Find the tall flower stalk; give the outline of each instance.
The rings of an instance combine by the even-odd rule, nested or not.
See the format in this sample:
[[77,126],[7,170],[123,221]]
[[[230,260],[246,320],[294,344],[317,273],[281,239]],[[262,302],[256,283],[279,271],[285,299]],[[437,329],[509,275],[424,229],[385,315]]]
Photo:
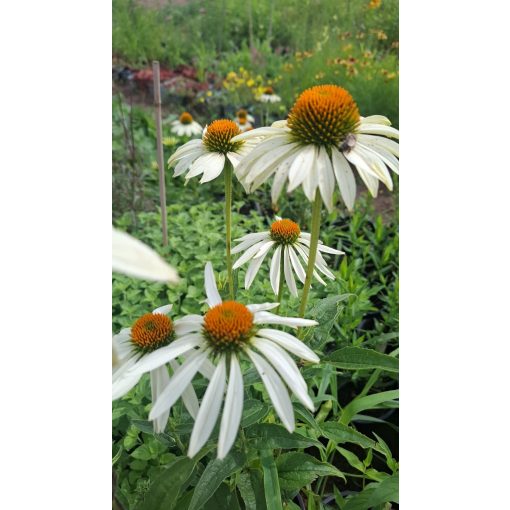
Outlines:
[[310,249],[308,262],[305,281],[302,294],[299,312],[299,317],[304,317],[310,288],[313,276],[317,252],[320,229],[320,223],[322,204],[320,193],[316,192],[316,193],[312,208],[311,232],[310,245]]
[[225,214],[226,236],[226,252],[227,274],[229,290],[229,296],[232,301],[234,298],[234,288],[231,247],[231,230],[232,208],[232,184],[233,168],[231,163],[227,158],[225,161],[224,173],[225,183]]

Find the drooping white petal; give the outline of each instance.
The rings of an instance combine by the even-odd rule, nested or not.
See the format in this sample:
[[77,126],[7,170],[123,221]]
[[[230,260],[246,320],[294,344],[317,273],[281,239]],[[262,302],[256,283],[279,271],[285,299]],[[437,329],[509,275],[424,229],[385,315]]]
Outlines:
[[253,313],[260,311],[265,311],[273,309],[277,307],[278,307],[279,303],[263,303],[259,304],[249,304],[245,306]]
[[272,247],[276,244],[273,240],[268,240],[262,245],[258,251],[254,256],[254,258],[263,258],[271,248]]
[[162,257],[151,248],[145,244],[126,233],[113,228],[112,235],[112,270],[118,272],[134,277],[151,281],[158,281],[172,283],[178,283],[179,279],[174,268],[165,262]]
[[262,128],[257,128],[246,132],[236,136],[231,139],[232,142],[238,142],[236,141],[246,140],[250,138],[267,137],[281,134],[283,129],[284,132],[289,131],[279,127],[260,127]]
[[257,256],[252,259],[247,269],[245,277],[245,289],[249,289],[268,252],[266,249],[261,257]]
[[175,162],[183,158],[188,156],[192,153],[198,150],[203,150],[203,145],[202,140],[191,140],[184,145],[180,147],[172,154],[168,160],[168,166],[172,166]]
[[187,156],[180,159],[175,167],[173,177],[177,177],[183,174],[190,166],[195,160],[206,153],[205,148],[201,147],[188,154]]
[[354,176],[349,164],[341,152],[339,152],[336,148],[332,148],[332,159],[334,172],[342,198],[349,211],[352,211],[354,205],[356,194],[356,184]]
[[318,324],[318,321],[301,318],[287,317],[282,317],[271,313],[266,311],[263,311],[255,313],[254,322],[256,324],[278,324],[288,326],[293,328],[310,326],[314,326]]
[[219,436],[218,449],[218,458],[223,459],[229,452],[234,442],[237,435],[241,419],[243,407],[243,380],[240,366],[236,356],[230,357],[230,369],[228,387],[222,417]]
[[323,201],[329,213],[333,210],[333,195],[335,180],[331,162],[328,154],[325,148],[321,146],[317,161],[318,168],[317,168],[319,188]]
[[283,257],[284,255],[284,273],[286,282],[290,292],[293,296],[297,297],[298,293],[294,277],[292,272],[289,254],[289,247],[284,245]]
[[307,174],[307,176],[303,182],[303,190],[305,194],[309,201],[314,201],[316,192],[319,182],[318,172],[317,157],[318,152],[315,148],[315,155],[309,171]]
[[117,357],[120,362],[125,358],[131,355],[132,351],[132,345],[130,340],[131,328],[123,328],[120,332],[112,337],[112,341],[114,350]]
[[361,157],[365,161],[368,166],[374,173],[388,188],[388,189],[392,190],[393,184],[391,177],[388,170],[385,165],[381,160],[378,154],[368,148],[366,148],[361,144],[358,143],[353,151]]
[[290,169],[291,158],[287,158],[279,165],[277,169],[275,174],[271,191],[271,199],[273,204],[276,204],[285,183],[288,177],[289,167]]
[[366,145],[372,146],[385,149],[395,156],[399,158],[399,144],[393,140],[383,137],[375,135],[367,135],[361,134],[356,138],[362,143]]
[[367,187],[367,188],[372,196],[376,198],[378,191],[379,180],[370,173],[366,172],[360,167],[356,167],[356,169],[361,178]]
[[234,240],[237,241],[252,241],[256,242],[261,240],[265,238],[269,235],[268,232],[261,232],[257,233],[253,233],[247,234],[240,238]]
[[233,266],[234,270],[240,267],[241,266],[254,256],[258,251],[265,243],[265,241],[260,241],[253,245],[244,252],[239,259],[237,259]]
[[206,152],[194,161],[190,168],[190,171],[186,174],[185,179],[188,180],[199,175],[203,173],[213,165],[216,167],[218,160],[218,156],[223,157],[224,161],[224,156],[214,152]]
[[204,171],[200,183],[209,182],[219,176],[222,172],[224,167],[225,161],[225,155],[216,153],[210,153],[215,156],[207,162],[207,167]]
[[381,115],[370,115],[372,116],[362,117],[361,119],[361,123],[364,124],[380,124],[388,126],[392,125],[391,124],[390,120],[386,117]]
[[294,413],[291,401],[286,388],[278,375],[268,362],[254,351],[247,349],[246,352],[254,364],[264,384],[275,409],[282,422],[289,432],[293,432],[295,427]]
[[249,184],[253,183],[256,179],[268,169],[272,169],[276,170],[277,166],[296,148],[296,144],[286,143],[286,144],[278,146],[260,156],[255,163],[251,165],[249,172],[246,174],[245,181]]
[[168,304],[157,308],[151,313],[156,314],[160,314],[165,315],[169,313],[172,309],[173,308],[173,304]]
[[[186,408],[193,419],[195,419],[197,415],[199,409],[199,405],[197,396],[194,390],[192,383],[190,383],[185,389],[182,393],[182,400]],[[174,360],[170,360],[170,365],[174,373],[178,370],[180,366],[178,362]],[[170,412],[170,408],[168,408],[168,413]]]
[[149,420],[153,420],[171,408],[180,397],[193,378],[207,356],[207,352],[199,351],[195,351],[174,373],[169,382],[159,396],[158,400],[154,403],[149,415]]
[[[163,390],[169,382],[169,378],[168,371],[166,366],[162,366],[150,372],[152,402],[156,401]],[[170,409],[168,409],[153,421],[154,433],[163,433],[165,429],[168,420]]]
[[188,452],[188,456],[191,458],[196,455],[208,439],[212,431],[217,420],[223,398],[225,386],[226,369],[225,364],[225,356],[222,356],[211,379],[203,398],[191,435]]
[[272,288],[276,296],[278,294],[278,290],[280,278],[280,264],[282,255],[281,254],[282,247],[280,244],[276,249],[271,261],[270,272],[270,280]]
[[140,379],[141,375],[129,375],[128,371],[131,366],[135,366],[134,365],[137,359],[133,358],[127,362],[126,361],[126,366],[121,367],[113,376],[112,385],[112,400],[115,400],[123,396],[135,386]]
[[[202,364],[199,369],[200,374],[202,374],[205,378],[210,379],[214,373],[215,367],[207,357],[202,363]],[[188,351],[181,356],[186,360],[197,350],[193,349],[189,351]]]
[[361,123],[358,128],[359,133],[369,134],[373,134],[386,136],[392,138],[399,139],[399,131],[394,128],[380,124],[375,124]]
[[187,351],[202,344],[203,341],[200,335],[196,334],[190,334],[171,342],[169,345],[160,348],[148,354],[143,355],[141,359],[129,370],[129,375],[141,375],[160,366],[181,355]]
[[295,251],[293,246],[289,246],[288,250],[289,252],[290,260],[292,264],[292,266],[298,278],[301,282],[302,283],[304,283],[306,278],[306,273],[300,262],[298,257]]
[[289,182],[287,190],[288,194],[296,188],[303,182],[311,170],[312,166],[316,164],[316,148],[312,145],[308,145],[301,148],[296,152],[292,161],[290,164],[288,178]]
[[174,320],[173,324],[176,335],[181,336],[194,332],[200,331],[203,321],[203,316],[187,316],[180,319]]
[[223,302],[222,301],[217,288],[215,280],[214,273],[211,262],[207,262],[205,268],[205,289],[207,297],[207,302],[209,307],[213,307]]
[[398,174],[399,172],[399,162],[397,158],[391,153],[384,148],[376,146],[369,144],[363,144],[359,143],[358,146],[362,147],[366,151],[375,156],[379,159],[393,171]]
[[295,363],[292,359],[283,349],[273,342],[267,339],[261,338],[254,338],[253,344],[267,359],[270,362],[287,385],[302,403],[306,407],[314,412],[314,405],[308,393],[307,385]]
[[273,329],[265,328],[257,331],[257,336],[266,338],[271,340],[298,357],[317,364],[320,361],[318,356],[308,347],[305,344],[289,333]]
[[262,232],[260,236],[251,238],[242,242],[234,247],[231,251],[231,254],[235,254],[243,251],[247,249],[255,244],[260,241],[264,241],[270,238],[268,232]]

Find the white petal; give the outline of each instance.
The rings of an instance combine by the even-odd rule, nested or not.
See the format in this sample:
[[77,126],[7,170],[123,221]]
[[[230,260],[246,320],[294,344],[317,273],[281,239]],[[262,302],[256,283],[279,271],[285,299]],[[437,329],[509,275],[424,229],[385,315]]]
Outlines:
[[196,351],[175,371],[169,383],[161,393],[157,401],[154,403],[149,415],[149,420],[153,420],[165,412],[172,407],[182,394],[193,378],[204,360],[207,356],[207,352],[200,351]]
[[324,203],[330,213],[333,209],[333,195],[335,180],[331,162],[328,154],[325,148],[321,147],[319,151],[319,154],[317,162],[318,166],[317,172],[320,192]]
[[203,173],[212,165],[216,165],[218,161],[219,154],[212,152],[208,152],[196,159],[192,165],[191,164],[190,171],[185,175],[186,180],[199,175]]
[[265,256],[272,246],[276,244],[273,240],[268,240],[270,241],[266,241],[266,243],[261,246],[259,250],[254,257],[254,258],[258,258],[262,257],[263,258]]
[[295,149],[296,145],[291,143],[285,143],[285,144],[276,146],[275,148],[267,152],[266,152],[257,159],[256,163],[252,164],[249,171],[246,175],[245,179],[248,184],[253,183],[258,176],[264,173],[266,169],[274,167],[275,171],[279,163],[284,160],[293,149]]
[[[197,396],[194,390],[192,383],[190,383],[185,389],[182,393],[182,400],[186,408],[193,419],[195,419],[197,415],[199,409],[199,405]],[[179,368],[180,366],[178,362],[174,360],[170,360],[170,365],[175,373]],[[168,409],[169,414],[170,409]]]
[[129,371],[128,375],[141,375],[160,366],[181,355],[185,352],[197,346],[201,345],[203,341],[201,336],[197,334],[191,334],[180,338],[172,342],[168,345],[143,356]]
[[248,267],[245,277],[245,289],[249,289],[256,275],[268,252],[267,249],[260,258],[257,254],[257,256],[253,258]]
[[362,168],[356,167],[356,169],[361,178],[367,187],[372,196],[376,198],[378,191],[379,180],[370,173],[365,172]]
[[245,306],[253,313],[260,311],[264,311],[273,309],[279,306],[279,303],[263,303],[259,304],[250,304]]
[[369,167],[373,172],[388,188],[388,189],[392,190],[393,184],[391,177],[388,170],[386,166],[377,153],[359,143],[358,143],[356,147],[352,152],[357,153],[366,162]]
[[[199,371],[205,378],[209,379],[211,378],[213,374],[215,369],[215,366],[207,357],[203,362],[199,369]],[[188,351],[182,355],[185,360],[186,360],[197,350],[193,349],[189,351]]]
[[179,319],[175,320],[173,323],[175,333],[179,336],[183,336],[193,332],[197,332],[201,330],[203,322],[203,317],[199,316],[195,316],[198,318],[189,318],[194,316],[189,316]]
[[261,338],[254,338],[253,345],[262,352],[267,359],[273,366],[291,390],[304,405],[313,412],[314,410],[314,405],[308,393],[307,385],[295,363],[292,359],[283,349],[273,342],[269,340]]
[[380,124],[388,126],[392,125],[391,124],[390,120],[386,117],[381,115],[373,115],[367,117],[361,118],[361,123],[364,124]]
[[265,244],[265,241],[259,241],[254,245],[247,249],[239,259],[237,259],[233,266],[234,270],[240,267],[256,254],[261,247]]
[[357,137],[360,142],[364,144],[377,147],[384,148],[392,154],[397,157],[399,157],[399,144],[393,140],[383,137],[375,135],[365,135],[361,134]]
[[247,349],[246,352],[254,364],[266,388],[274,407],[282,422],[289,432],[293,432],[295,427],[294,413],[291,401],[288,394],[287,390],[278,375],[267,361],[253,351]]
[[[155,402],[169,381],[168,371],[166,366],[162,366],[150,372],[152,402]],[[169,409],[153,421],[154,433],[163,433],[165,429],[168,420],[170,409]]]
[[[241,242],[241,243],[234,247],[231,251],[232,254],[235,254],[245,250],[260,241],[263,240],[269,239],[269,233],[265,232],[261,233],[260,232],[260,236],[251,238]],[[240,240],[235,240],[238,241]]]
[[318,174],[317,155],[317,149],[314,152],[314,158],[307,176],[303,182],[303,190],[309,201],[313,201],[315,197],[316,190],[318,186],[319,180]]
[[271,199],[273,204],[276,204],[285,183],[288,177],[289,168],[290,168],[291,159],[288,158],[280,164],[277,169],[275,174],[271,191]]
[[225,156],[222,154],[216,154],[212,153],[215,157],[210,159],[207,164],[207,168],[205,169],[202,177],[200,183],[208,182],[214,179],[219,176],[222,172],[225,164]]
[[173,306],[172,304],[168,304],[163,306],[162,306],[155,309],[152,313],[155,314],[160,314],[165,315],[169,313],[172,310]]
[[180,147],[172,154],[168,160],[168,166],[172,166],[176,161],[188,156],[192,153],[200,150],[204,150],[204,146],[201,140],[193,140],[188,142],[184,145]]
[[126,233],[113,228],[112,235],[112,270],[118,272],[134,277],[154,281],[158,281],[172,283],[178,283],[179,279],[174,268],[165,262],[161,256],[148,246]]
[[302,283],[304,283],[306,278],[306,273],[299,260],[297,255],[292,246],[290,246],[289,249],[289,254],[291,263],[298,278],[301,282]]
[[207,152],[202,148],[200,148],[183,158],[179,160],[179,161],[175,167],[173,177],[177,177],[183,174],[190,166],[195,160]]
[[123,396],[135,386],[140,379],[141,375],[129,375],[127,369],[125,374],[117,377],[112,381],[112,400],[115,400]]
[[392,138],[399,139],[399,131],[392,127],[386,126],[379,124],[367,124],[361,123],[358,128],[359,133],[369,134],[373,134],[386,136]]
[[298,293],[294,277],[292,272],[290,260],[289,255],[289,247],[285,245],[284,250],[284,273],[286,282],[290,292],[293,296],[297,297]]
[[237,435],[241,419],[243,407],[243,380],[240,366],[236,356],[231,356],[230,361],[230,371],[227,392],[222,416],[218,446],[218,458],[223,459],[229,452],[234,442]]
[[283,132],[288,132],[288,130],[283,129],[280,127],[260,127],[262,128],[257,128],[241,134],[234,137],[230,140],[233,142],[244,140],[251,138],[264,137],[279,135]]
[[207,302],[210,308],[222,303],[221,298],[217,289],[213,270],[211,262],[207,262],[205,268],[205,289],[207,297]]
[[188,455],[191,458],[196,455],[208,439],[212,431],[217,420],[223,398],[225,383],[226,372],[225,363],[225,356],[222,356],[211,379],[203,398],[190,439]]
[[260,329],[257,333],[257,337],[264,337],[271,340],[295,355],[298,357],[314,363],[319,363],[319,357],[308,347],[302,342],[292,335],[283,331],[266,328],[264,329]]
[[240,238],[234,240],[237,241],[245,241],[252,240],[255,242],[259,241],[267,237],[268,236],[268,232],[261,232],[259,233],[253,233],[247,234]]
[[255,313],[254,322],[256,324],[279,324],[288,326],[294,328],[301,327],[314,326],[318,324],[318,321],[301,318],[288,317],[284,317],[270,313],[271,312],[262,311]]
[[308,145],[299,149],[299,150],[294,156],[292,163],[290,164],[288,177],[289,183],[287,191],[290,193],[302,183],[307,176],[315,162],[316,150],[313,145]]
[[112,337],[113,348],[118,359],[120,363],[126,358],[131,355],[132,351],[132,344],[130,338],[131,328],[123,328],[120,332]]
[[276,296],[278,293],[279,284],[280,278],[280,268],[281,256],[281,250],[282,248],[280,244],[276,249],[274,254],[272,258],[270,269],[270,279],[271,285]]
[[354,176],[349,164],[343,155],[336,148],[332,148],[332,159],[334,172],[342,198],[349,211],[353,210],[356,194],[356,184]]
[[251,185],[251,191],[255,190],[263,184],[272,174],[276,172],[280,165],[290,165],[296,153],[300,147],[295,145],[292,149],[280,157],[272,164],[267,167],[263,173],[261,173],[256,177]]

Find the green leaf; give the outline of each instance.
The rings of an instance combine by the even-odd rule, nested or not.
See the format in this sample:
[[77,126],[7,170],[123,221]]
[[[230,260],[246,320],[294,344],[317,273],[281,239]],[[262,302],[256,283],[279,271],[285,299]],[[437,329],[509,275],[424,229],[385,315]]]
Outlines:
[[263,471],[264,487],[267,509],[270,510],[283,510],[281,498],[281,494],[277,468],[273,456],[272,450],[268,449],[261,450],[261,463]]
[[239,475],[237,486],[245,504],[246,510],[266,510],[265,496],[263,482],[261,472],[256,469],[252,469],[248,472],[244,472]]
[[294,452],[291,452],[280,455],[277,460],[276,464],[280,480],[280,487],[285,490],[291,491],[298,490],[304,486],[313,482],[319,476],[334,476],[342,478],[345,482],[344,474],[332,465],[321,461],[314,457],[304,453]]
[[328,363],[338,368],[354,370],[361,369],[379,369],[391,372],[398,372],[399,368],[399,362],[396,358],[371,349],[355,347],[345,347],[334,352],[321,360]]
[[204,510],[211,510],[215,509],[228,510],[241,510],[238,502],[237,497],[235,492],[230,492],[226,484],[222,483],[215,492],[209,500],[207,507],[204,508]]
[[341,419],[341,423],[347,424],[351,421],[352,417],[358,413],[368,409],[371,409],[384,402],[391,401],[398,398],[399,394],[399,390],[389,390],[391,391],[382,392],[359,398],[356,398],[343,408]]
[[354,468],[363,473],[365,472],[366,468],[362,461],[353,453],[348,450],[345,449],[337,446],[336,448],[339,453],[341,453],[350,465]]
[[242,469],[247,458],[244,453],[232,451],[223,460],[215,459],[208,464],[195,488],[193,496],[188,510],[197,510],[203,506],[209,500],[221,483],[224,480],[238,470]]
[[247,437],[252,440],[252,446],[256,449],[275,449],[280,448],[284,449],[297,448],[306,448],[312,446],[322,447],[322,444],[318,441],[304,436],[296,432],[292,433],[288,432],[284,427],[276,424],[263,423],[255,425],[247,429]]
[[330,421],[327,421],[322,426],[322,430],[324,436],[338,444],[345,443],[353,443],[365,448],[373,448],[383,453],[381,449],[376,442],[363,434],[344,424]]
[[397,474],[387,478],[381,482],[368,484],[364,490],[346,501],[346,504],[343,510],[367,510],[377,505],[389,502],[399,503],[398,492],[399,478]]
[[262,420],[267,414],[269,410],[269,406],[261,401],[255,399],[251,399],[244,402],[243,411],[241,425],[244,429]]
[[198,459],[198,456],[191,460],[187,457],[181,457],[172,463],[157,477],[153,481],[150,488],[146,494],[144,500],[137,508],[137,510],[169,510],[173,509],[183,485],[192,473]]

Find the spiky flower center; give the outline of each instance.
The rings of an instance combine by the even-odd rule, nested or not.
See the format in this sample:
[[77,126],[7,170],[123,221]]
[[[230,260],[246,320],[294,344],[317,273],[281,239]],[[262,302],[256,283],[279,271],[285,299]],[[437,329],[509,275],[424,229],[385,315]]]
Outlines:
[[351,95],[344,89],[335,85],[319,85],[307,89],[300,95],[289,114],[288,123],[295,141],[307,144],[313,144],[319,146],[339,146],[349,134],[355,132],[360,120],[358,108]]
[[174,330],[172,321],[168,316],[157,313],[147,313],[138,319],[133,326],[131,330],[131,341],[138,350],[145,352],[151,352],[161,347],[169,344],[172,340],[174,336]]
[[272,87],[266,87],[264,90],[264,94],[269,95],[273,95],[274,93],[274,91]]
[[191,124],[193,120],[193,118],[191,114],[187,112],[183,112],[180,117],[179,120],[181,124]]
[[236,352],[242,350],[252,337],[254,333],[253,315],[246,306],[235,301],[226,301],[215,306],[208,311],[204,318],[203,333],[209,345],[215,353]]
[[231,138],[241,133],[240,129],[233,121],[226,119],[221,119],[213,122],[207,127],[207,131],[203,138],[203,142],[210,152],[216,152],[225,154],[229,152],[235,152],[241,147],[244,142],[243,141],[235,142],[231,142]]
[[290,244],[294,244],[297,240],[301,232],[298,224],[288,219],[284,219],[273,222],[270,229],[270,236],[276,243],[286,245]]
[[237,113],[236,115],[238,118],[239,119],[247,119],[248,111],[244,109],[240,109]]

